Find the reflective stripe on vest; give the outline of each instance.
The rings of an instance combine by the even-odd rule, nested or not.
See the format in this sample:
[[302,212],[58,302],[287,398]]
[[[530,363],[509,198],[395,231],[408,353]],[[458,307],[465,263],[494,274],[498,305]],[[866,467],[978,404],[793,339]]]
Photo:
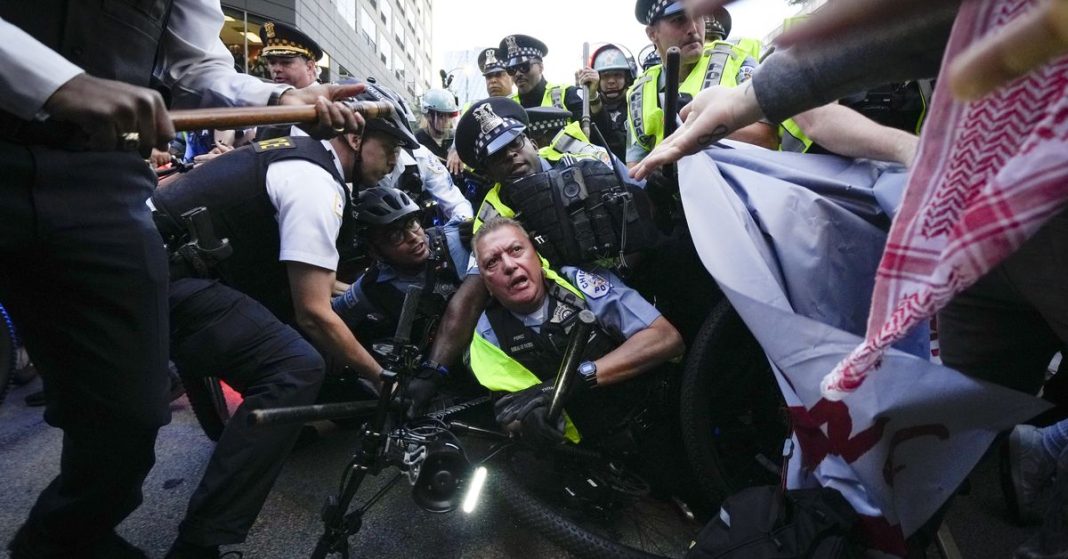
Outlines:
[[[635,141],[645,149],[650,151],[663,140],[664,116],[660,103],[659,86],[662,65],[657,65],[648,69],[631,88],[628,93],[628,126]],[[680,92],[694,97],[702,90],[715,85],[733,87],[737,85],[737,76],[748,55],[740,48],[730,43],[722,41],[716,41],[708,44],[701,58],[678,88]]]
[[814,143],[801,129],[792,118],[782,122],[778,128],[778,132],[780,137],[780,143],[779,150],[786,152],[804,153],[808,151]]

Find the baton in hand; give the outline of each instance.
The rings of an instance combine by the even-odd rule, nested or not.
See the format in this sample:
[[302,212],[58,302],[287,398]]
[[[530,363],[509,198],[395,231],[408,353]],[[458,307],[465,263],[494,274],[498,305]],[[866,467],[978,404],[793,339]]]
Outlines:
[[[590,97],[591,93],[589,84],[583,85],[584,91],[582,107],[581,129],[588,140],[590,136],[590,125],[591,119],[590,114]],[[582,67],[585,68],[587,64],[590,64],[589,58],[589,54],[590,47],[589,42],[583,42],[583,48]]]
[[[207,129],[245,128],[255,126],[287,124],[313,124],[319,120],[315,105],[276,105],[278,106],[219,108],[169,111],[175,131],[187,131]],[[393,115],[393,104],[385,101],[346,101],[347,105],[366,119],[377,118],[387,118]]]
[[[666,81],[664,107],[664,138],[668,137],[676,131],[677,125],[681,52],[678,47],[672,47],[667,50],[665,63]],[[675,165],[665,166],[665,174],[670,177],[675,175]]]

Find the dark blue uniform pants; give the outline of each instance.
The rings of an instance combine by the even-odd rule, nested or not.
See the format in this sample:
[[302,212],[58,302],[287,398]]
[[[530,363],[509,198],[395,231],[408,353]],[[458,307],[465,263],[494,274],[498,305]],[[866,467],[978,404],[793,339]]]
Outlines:
[[12,544],[16,559],[29,551],[40,557],[94,557],[93,546],[141,503],[141,484],[154,462],[154,442],[159,427],[169,422],[166,337],[167,325],[165,252],[144,203],[156,181],[144,162],[134,153],[78,153],[0,142],[0,300],[9,309],[44,380],[47,403],[45,421],[64,430],[60,473],[42,493]]
[[183,376],[213,376],[221,378],[245,398],[229,422],[213,453],[201,482],[192,497],[186,517],[179,529],[181,540],[200,545],[238,544],[245,539],[300,432],[300,425],[252,427],[247,424],[247,415],[254,409],[311,404],[315,402],[324,374],[324,363],[319,353],[292,328],[283,324],[268,310],[250,297],[214,281],[199,279],[180,279],[172,282],[170,291],[172,359]]

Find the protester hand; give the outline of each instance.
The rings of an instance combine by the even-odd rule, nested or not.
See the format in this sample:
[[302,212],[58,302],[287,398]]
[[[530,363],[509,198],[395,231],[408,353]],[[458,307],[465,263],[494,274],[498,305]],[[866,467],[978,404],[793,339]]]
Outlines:
[[1068,0],[1047,0],[1040,3],[995,33],[989,35],[971,46],[951,63],[949,70],[950,87],[956,97],[965,101],[977,99],[999,86],[1021,76],[1052,59],[1068,52]]
[[116,81],[98,78],[83,73],[76,76],[65,83],[50,96],[42,108],[54,120],[76,124],[88,135],[89,149],[100,151],[113,151],[117,149],[136,149],[146,159],[154,148],[165,151],[175,132],[162,98],[157,91]]
[[640,180],[646,178],[654,170],[666,164],[674,163],[684,156],[692,154],[724,138],[738,129],[758,121],[763,117],[751,82],[732,88],[716,86],[701,91],[680,113],[685,122],[675,133],[665,139],[647,156],[630,171],[631,177]]
[[541,406],[548,406],[552,396],[553,385],[546,383],[541,383],[513,393],[507,394],[495,402],[494,409],[496,421],[506,427],[515,421],[520,421],[535,408]]
[[454,176],[459,176],[463,171],[464,165],[457,152],[455,149],[450,148],[447,157],[446,166],[450,174]]
[[437,393],[440,386],[445,379],[436,369],[423,366],[408,383],[406,396],[410,402],[408,410],[408,418],[414,418],[423,415],[429,402]]
[[576,83],[580,86],[588,86],[592,98],[597,96],[599,91],[599,73],[595,70],[589,67],[585,67],[576,71],[575,76]]
[[342,102],[364,91],[365,84],[314,84],[304,88],[287,90],[279,99],[279,104],[298,105],[315,104],[319,122],[313,126],[300,126],[303,130],[318,139],[328,139],[342,133],[361,134],[365,123],[364,117]]

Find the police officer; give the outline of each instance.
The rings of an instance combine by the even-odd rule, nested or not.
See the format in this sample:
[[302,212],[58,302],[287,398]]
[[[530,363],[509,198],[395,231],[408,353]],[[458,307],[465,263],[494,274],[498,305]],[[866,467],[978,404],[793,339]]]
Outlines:
[[444,89],[430,89],[424,93],[420,102],[421,113],[423,124],[415,135],[420,144],[427,148],[444,163],[447,159],[449,148],[451,147],[456,120],[460,114],[455,95]]
[[[281,22],[267,21],[261,28],[259,34],[263,46],[260,56],[264,58],[272,80],[276,83],[289,85],[299,89],[318,82],[319,69],[316,63],[323,55],[322,49],[311,37],[294,27]],[[262,140],[292,135],[305,135],[299,127],[284,125],[262,126],[256,129],[255,140]]]
[[627,132],[627,112],[626,93],[636,78],[637,72],[634,60],[627,49],[621,45],[609,43],[598,48],[592,55],[592,66],[599,74],[599,89],[609,128],[602,130],[610,150],[621,160],[626,160]]
[[[723,40],[726,35],[710,43],[705,43],[705,20],[703,16],[690,17],[685,14],[682,0],[637,0],[635,7],[635,15],[638,21],[646,26],[646,35],[655,46],[661,60],[665,60],[668,48],[677,47],[681,50],[679,82],[678,90],[683,101],[693,98],[699,91],[713,85],[733,87],[749,79],[758,62],[743,49]],[[661,100],[666,83],[662,64],[649,67],[627,93],[629,138],[626,159],[628,166],[633,166],[642,159],[663,139],[664,117]],[[774,127],[766,123],[757,123],[736,133],[732,138],[746,141],[774,149],[778,144]]]
[[515,85],[511,75],[507,71],[499,51],[495,46],[481,50],[477,62],[485,81],[488,96],[511,96]]
[[[351,192],[345,183],[378,180],[389,167],[384,160],[401,145],[409,147],[416,142],[397,117],[369,121],[362,135],[344,134],[326,143],[307,137],[286,137],[258,142],[202,165],[155,192],[151,199],[161,232],[172,251],[170,296],[172,359],[183,376],[218,376],[243,395],[243,402],[225,428],[190,504],[168,558],[217,557],[219,545],[243,542],[298,434],[300,427],[251,428],[245,418],[252,409],[313,404],[323,380],[323,360],[316,347],[377,385],[382,369],[330,307],[337,263],[354,250]],[[185,243],[183,215],[197,207],[206,207],[218,237],[228,239],[233,253],[224,259]],[[382,99],[382,95],[361,94],[358,99]]]
[[[420,225],[420,206],[403,191],[386,187],[377,187],[361,191],[355,207],[357,234],[374,259],[373,265],[344,294],[334,299],[332,307],[365,345],[394,336],[407,288],[413,285],[422,285],[420,302],[412,332],[412,338],[424,351],[436,332],[437,319],[443,315],[449,298],[455,293],[468,266],[469,252],[460,239],[458,228],[454,225],[424,229]],[[413,415],[420,411],[449,373],[448,367],[427,360],[409,384],[407,393],[413,402]]]
[[[236,73],[229,53],[219,48],[217,32],[224,18],[218,5],[184,0],[115,3],[96,1],[62,3],[4,2],[0,6],[0,47],[5,63],[0,69],[0,166],[4,173],[0,196],[0,294],[43,377],[47,403],[45,421],[64,430],[59,475],[41,493],[27,519],[9,545],[12,558],[41,557],[128,558],[146,556],[117,535],[113,528],[141,503],[141,485],[153,463],[157,430],[168,421],[166,255],[144,202],[157,182],[142,158],[153,148],[164,149],[174,134],[162,97],[147,87],[153,84],[169,89],[175,107],[197,107],[207,104],[315,103],[318,97],[351,96],[357,88],[319,85],[303,90],[263,83],[254,77]],[[363,120],[344,106],[319,103],[323,131],[357,129]],[[165,14],[182,12],[184,17],[167,19]]]
[[[492,47],[481,50],[477,60],[478,66],[484,78],[488,96],[512,96],[514,85],[513,79],[508,73],[496,47]],[[450,173],[458,180],[464,172],[464,166],[454,148],[450,148],[447,158],[446,165]],[[465,107],[465,111],[470,108],[470,103]]]
[[[595,436],[617,422],[627,410],[623,389],[632,379],[683,353],[684,345],[678,331],[647,301],[607,270],[587,270],[564,266],[558,273],[544,266],[527,233],[517,221],[497,217],[490,220],[474,235],[473,250],[485,285],[493,299],[479,319],[471,347],[471,368],[479,382],[491,390],[513,393],[499,400],[495,406],[498,422],[507,426],[518,420],[524,436],[551,443],[567,438],[575,442],[581,437]],[[596,325],[577,369],[582,379],[577,396],[566,408],[575,425],[551,424],[546,419],[551,393],[547,390],[553,382],[569,340],[569,334],[581,310],[590,310],[596,318]]]
[[[399,152],[392,169],[379,183],[363,183],[365,187],[379,186],[397,188],[403,190],[417,200],[422,207],[435,207],[433,214],[424,216],[428,223],[466,220],[473,216],[471,203],[455,185],[447,169],[429,148],[416,142],[415,147],[407,147]],[[405,126],[414,119],[405,100],[398,95],[384,88],[378,88],[374,90],[385,92],[390,96],[389,100],[402,111],[399,120],[404,122]],[[447,91],[438,90],[447,95],[452,96]]]
[[[507,73],[513,78],[518,92],[511,98],[525,108],[531,108],[541,106],[550,106],[571,111],[574,120],[581,120],[583,102],[579,87],[562,84],[549,84],[543,76],[543,59],[548,53],[548,47],[541,41],[528,35],[517,34],[506,36],[499,44],[497,54],[504,59]],[[598,86],[599,78],[596,71],[588,67],[576,71],[576,82],[581,86],[588,86],[591,93],[590,108],[591,118],[598,118],[597,124],[603,128],[608,125],[599,117],[602,107]]]

